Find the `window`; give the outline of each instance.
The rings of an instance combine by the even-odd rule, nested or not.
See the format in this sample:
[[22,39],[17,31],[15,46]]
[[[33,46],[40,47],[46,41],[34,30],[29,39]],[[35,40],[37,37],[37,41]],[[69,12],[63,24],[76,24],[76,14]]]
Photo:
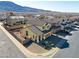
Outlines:
[[34,36],[33,34],[33,38],[34,40]]
[[18,21],[15,23],[18,25],[21,23]]
[[16,25],[14,22],[13,25]]
[[48,23],[44,24],[47,25],[48,25]]
[[25,37],[24,37],[25,39],[27,38]]
[[21,24],[23,24],[22,20],[21,22],[20,20]]
[[69,19],[66,20],[69,21]]
[[26,35],[28,36],[28,31],[26,31]]
[[37,39],[35,39],[35,42],[37,42]]
[[36,38],[37,40],[37,35]]
[[63,19],[62,21],[64,22],[66,20]]
[[43,26],[42,29],[45,29],[45,26]]
[[35,36],[35,42],[37,42],[37,36]]
[[49,25],[46,27],[49,28]]
[[39,41],[42,41],[40,39],[41,37],[39,35]]

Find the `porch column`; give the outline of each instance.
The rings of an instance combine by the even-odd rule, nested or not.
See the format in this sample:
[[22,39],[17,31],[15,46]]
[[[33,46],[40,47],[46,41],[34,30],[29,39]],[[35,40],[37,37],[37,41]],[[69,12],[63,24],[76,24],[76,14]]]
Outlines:
[[46,39],[45,34],[43,38],[45,39],[45,37]]
[[35,36],[33,34],[32,40],[35,41]]
[[39,43],[39,37],[37,35],[37,43]]
[[42,34],[40,37],[40,38],[42,42]]

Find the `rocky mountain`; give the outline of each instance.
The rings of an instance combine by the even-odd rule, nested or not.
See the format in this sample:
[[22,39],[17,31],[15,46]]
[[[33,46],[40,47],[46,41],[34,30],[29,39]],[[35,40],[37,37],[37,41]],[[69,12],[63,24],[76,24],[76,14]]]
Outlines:
[[8,11],[21,12],[45,12],[43,11],[48,12],[47,10],[38,9],[34,8],[21,6],[9,1],[0,1],[0,11]]

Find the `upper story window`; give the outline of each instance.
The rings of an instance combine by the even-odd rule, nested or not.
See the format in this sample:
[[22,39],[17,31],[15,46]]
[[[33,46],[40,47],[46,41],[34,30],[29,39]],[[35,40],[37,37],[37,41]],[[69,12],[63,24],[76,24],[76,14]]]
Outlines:
[[43,26],[42,29],[45,29],[45,26]]

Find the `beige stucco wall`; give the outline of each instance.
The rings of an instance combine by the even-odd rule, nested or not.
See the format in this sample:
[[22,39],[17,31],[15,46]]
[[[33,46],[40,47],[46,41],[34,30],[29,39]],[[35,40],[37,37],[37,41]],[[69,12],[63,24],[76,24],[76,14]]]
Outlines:
[[17,19],[12,19],[8,18],[6,22],[8,25],[13,25],[13,23],[16,23]]
[[[23,37],[27,37],[26,35],[26,31],[28,31],[28,39],[29,38],[31,38],[34,42],[35,40],[36,35],[38,37],[35,33],[34,33],[28,28],[24,28],[26,29],[21,29],[21,34]],[[34,34],[34,39],[33,37]]]

